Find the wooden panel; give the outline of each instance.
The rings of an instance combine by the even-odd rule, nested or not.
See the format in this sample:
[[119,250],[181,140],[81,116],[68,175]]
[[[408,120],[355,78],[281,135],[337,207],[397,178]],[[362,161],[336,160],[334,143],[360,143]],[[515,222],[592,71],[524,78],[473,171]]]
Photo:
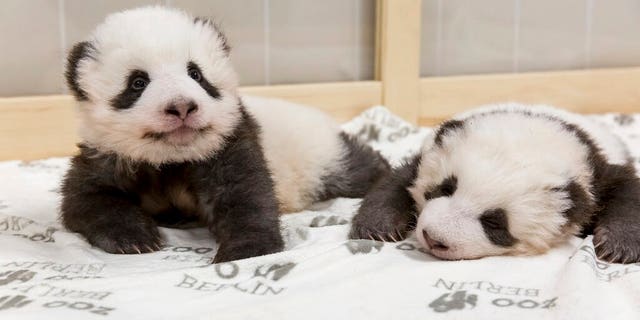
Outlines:
[[343,122],[352,118],[371,106],[381,104],[381,83],[376,81],[364,81],[360,82],[351,82],[283,85],[248,87],[241,88],[241,93],[267,97],[279,98],[298,103],[313,106],[325,111],[339,121]]
[[73,105],[73,99],[69,96],[59,95],[55,96],[45,96],[6,98],[0,99],[0,160],[12,160],[16,159],[29,160],[47,157],[64,156],[74,153],[76,149],[74,144],[77,140],[75,120]]
[[434,125],[456,113],[484,104],[513,101],[528,103],[549,104],[582,113],[623,112],[621,113],[640,112],[640,68],[626,68],[622,69],[611,69],[513,74],[425,78],[421,79],[421,101],[419,125]]
[[421,0],[378,0],[377,5],[377,41],[376,74],[382,82],[382,101],[385,106],[408,121],[416,124],[418,117],[420,90],[419,80],[420,60],[420,28]]
[[[10,160],[15,159],[30,160],[51,157],[72,155],[76,150],[75,145],[78,141],[74,112],[75,103],[71,96],[61,95],[51,96],[21,97],[11,98],[0,98],[0,160]],[[243,93],[284,99],[317,107],[327,112],[340,121],[345,121],[355,116],[367,108],[381,103],[381,83],[373,81],[361,82],[331,83],[273,86],[263,87],[245,87],[241,89]]]

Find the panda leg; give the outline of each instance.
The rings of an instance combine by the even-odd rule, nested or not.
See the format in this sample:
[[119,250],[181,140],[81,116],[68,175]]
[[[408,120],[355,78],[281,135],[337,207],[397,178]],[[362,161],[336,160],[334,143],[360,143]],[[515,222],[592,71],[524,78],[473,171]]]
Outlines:
[[197,216],[188,216],[182,213],[176,209],[171,209],[152,216],[158,226],[162,227],[178,229],[188,229],[200,227],[204,227],[207,225]]
[[323,177],[323,190],[316,200],[322,201],[338,197],[357,198],[362,198],[380,178],[392,170],[386,160],[377,152],[368,146],[361,143],[354,137],[350,136],[345,133],[341,133],[340,137],[346,150],[344,156],[339,164],[339,169],[329,175]]
[[615,170],[617,178],[605,191],[601,200],[602,210],[598,213],[595,227],[593,240],[596,253],[599,259],[613,263],[635,263],[640,262],[640,179],[636,176],[634,168],[629,165]]
[[364,198],[358,212],[352,221],[352,225],[349,237],[353,239],[368,239],[386,241],[396,241],[403,240],[411,230],[415,228],[417,214],[414,201],[407,189],[414,181],[418,163],[418,157],[414,160],[394,170],[383,178]]

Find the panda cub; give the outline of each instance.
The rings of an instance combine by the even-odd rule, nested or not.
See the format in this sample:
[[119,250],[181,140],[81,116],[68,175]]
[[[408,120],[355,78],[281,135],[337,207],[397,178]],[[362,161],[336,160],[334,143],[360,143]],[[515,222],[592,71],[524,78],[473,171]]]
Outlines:
[[182,11],[160,7],[147,7],[109,15],[87,42],[79,42],[69,54],[66,75],[69,87],[79,104],[81,145],[79,154],[72,159],[70,168],[63,182],[61,212],[63,224],[70,230],[80,233],[93,245],[111,253],[141,253],[159,250],[163,242],[156,225],[176,226],[194,222],[206,224],[215,236],[219,245],[214,261],[221,262],[277,252],[283,249],[278,212],[299,211],[313,202],[336,197],[362,197],[377,178],[390,169],[381,156],[340,131],[339,127],[326,115],[316,110],[280,101],[239,97],[236,75],[230,61],[230,50],[225,37],[212,21],[192,17]]
[[549,107],[509,104],[483,108],[463,114],[443,123],[425,143],[420,154],[392,172],[366,196],[353,222],[350,237],[395,241],[404,238],[413,228],[419,242],[436,257],[449,260],[477,258],[494,255],[528,255],[541,253],[572,236],[592,234],[597,256],[603,260],[618,263],[640,262],[640,182],[625,146],[607,129],[584,117]]

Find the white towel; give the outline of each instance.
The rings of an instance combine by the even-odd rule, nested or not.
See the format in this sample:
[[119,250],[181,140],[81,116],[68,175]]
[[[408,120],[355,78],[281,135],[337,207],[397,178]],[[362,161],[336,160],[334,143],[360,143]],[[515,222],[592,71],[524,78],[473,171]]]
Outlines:
[[[138,255],[113,255],[91,247],[78,235],[64,230],[58,221],[59,183],[68,165],[68,159],[50,159],[41,161],[0,163],[0,319],[381,319],[640,319],[640,264],[616,265],[598,262],[594,257],[591,239],[575,239],[543,255],[528,257],[493,257],[469,261],[440,261],[422,252],[413,238],[397,243],[385,243],[366,240],[347,241],[349,221],[360,202],[356,199],[338,199],[315,205],[311,210],[282,216],[287,250],[277,254],[216,265],[209,264],[216,251],[216,244],[205,229],[183,230],[160,229],[168,244],[161,252]],[[414,128],[380,107],[374,107],[344,126],[346,131],[358,134],[395,164],[419,148],[421,141],[431,130]],[[598,116],[622,136],[637,154],[640,149],[640,116]]]

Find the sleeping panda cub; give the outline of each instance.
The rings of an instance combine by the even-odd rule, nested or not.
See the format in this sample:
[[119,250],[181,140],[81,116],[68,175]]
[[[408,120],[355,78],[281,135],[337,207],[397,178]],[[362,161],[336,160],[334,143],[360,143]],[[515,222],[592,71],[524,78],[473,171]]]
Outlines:
[[403,238],[415,227],[415,234],[422,246],[435,256],[447,260],[477,258],[494,255],[526,255],[542,253],[571,236],[592,234],[597,256],[603,260],[618,263],[640,262],[640,182],[625,146],[605,128],[581,116],[549,107],[508,104],[475,110],[445,122],[426,141],[420,154],[392,172],[366,196],[353,222],[350,237],[395,241]]
[[141,253],[159,250],[163,242],[156,225],[180,225],[194,221],[206,224],[216,237],[219,245],[214,261],[221,262],[277,252],[283,249],[278,213],[302,210],[311,203],[334,197],[362,197],[378,176],[389,170],[387,163],[376,153],[340,131],[339,127],[326,115],[316,110],[280,101],[239,97],[236,75],[230,61],[228,44],[224,36],[210,20],[192,17],[181,11],[159,7],[148,7],[112,14],[98,27],[88,41],[76,44],[69,56],[66,74],[69,87],[79,103],[81,144],[80,154],[74,157],[63,183],[61,211],[63,224],[69,229],[83,235],[91,244],[111,253]]

